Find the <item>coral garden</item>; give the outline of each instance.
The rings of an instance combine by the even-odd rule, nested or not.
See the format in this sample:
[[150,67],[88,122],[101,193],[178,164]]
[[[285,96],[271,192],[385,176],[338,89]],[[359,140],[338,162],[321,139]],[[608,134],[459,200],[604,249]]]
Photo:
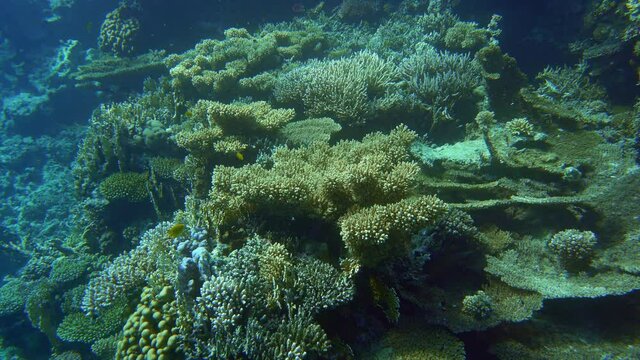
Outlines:
[[[16,359],[635,359],[640,357],[640,198],[639,1],[592,0],[580,10],[582,26],[569,48],[574,61],[544,66],[528,75],[502,42],[510,30],[502,27],[503,16],[486,11],[471,18],[468,1],[435,0],[311,2],[294,3],[284,19],[242,25],[225,23],[188,47],[175,49],[150,35],[158,31],[152,1],[125,0],[104,11],[102,24],[92,29],[92,50],[78,41],[61,42],[33,90],[11,94],[6,83],[19,78],[22,70],[11,65],[18,55],[12,43],[0,41],[2,110],[0,260],[4,278],[0,290],[0,357]],[[33,129],[42,118],[59,116],[61,98],[91,99],[92,112],[86,124],[63,123],[63,129],[42,135]],[[48,22],[62,22],[75,1],[49,1]],[[626,74],[624,79],[609,75],[618,70]]]

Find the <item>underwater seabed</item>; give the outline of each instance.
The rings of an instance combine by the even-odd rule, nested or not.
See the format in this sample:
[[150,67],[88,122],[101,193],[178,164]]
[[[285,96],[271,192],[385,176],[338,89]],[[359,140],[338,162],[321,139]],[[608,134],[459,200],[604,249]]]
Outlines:
[[[19,65],[16,40],[10,36],[0,44],[2,110],[0,136],[0,237],[0,269],[6,275],[0,289],[0,358],[15,359],[567,359],[640,359],[640,103],[637,82],[640,45],[638,1],[543,4],[569,19],[573,36],[544,37],[559,24],[548,19],[535,23],[526,41],[542,48],[565,49],[557,58],[576,60],[574,65],[540,65],[540,58],[523,58],[526,70],[536,68],[534,76],[523,73],[520,58],[506,52],[513,40],[501,17],[474,3],[438,0],[345,0],[332,5],[305,1],[271,9],[269,17],[290,19],[283,22],[248,20],[246,26],[229,27],[224,21],[193,24],[203,39],[192,47],[179,19],[201,21],[204,15],[184,9],[166,26],[177,31],[163,41],[159,19],[172,8],[151,8],[150,0],[115,3],[93,35],[58,43],[41,54],[55,54],[26,79]],[[73,1],[52,3],[48,21],[61,26],[75,6]],[[95,102],[88,124],[74,122],[73,117]],[[525,12],[513,5],[506,17]],[[70,100],[84,103],[67,111]]]

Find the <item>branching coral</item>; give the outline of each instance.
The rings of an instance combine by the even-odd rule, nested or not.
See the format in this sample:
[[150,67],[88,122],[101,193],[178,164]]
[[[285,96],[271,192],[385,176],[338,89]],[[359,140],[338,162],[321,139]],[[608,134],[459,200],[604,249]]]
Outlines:
[[373,100],[384,96],[398,80],[398,73],[394,64],[369,51],[362,51],[352,56],[341,60],[325,61],[312,61],[285,74],[277,79],[274,94],[278,101],[303,108],[305,113],[309,117],[319,117],[326,116],[334,119],[344,125],[352,125],[365,122],[372,113],[374,105]]
[[82,304],[83,311],[88,314],[97,314],[102,310],[111,306],[118,297],[139,289],[147,283],[152,275],[159,274],[170,278],[177,270],[173,254],[172,244],[168,241],[169,237],[167,233],[172,224],[163,222],[145,233],[140,241],[140,245],[130,252],[119,256],[105,269],[98,273],[95,277],[91,279],[85,293]]
[[272,215],[283,214],[297,214],[335,220],[355,205],[364,206],[394,202],[407,196],[418,169],[415,163],[409,161],[407,148],[415,138],[415,133],[401,125],[388,135],[377,133],[367,136],[362,142],[344,141],[332,146],[321,143],[315,143],[307,148],[294,149],[278,148],[272,156],[273,167],[267,168],[257,164],[237,168],[219,166],[214,171],[212,191],[205,207],[209,223],[213,226],[233,223],[246,214],[255,214],[268,210]]
[[252,238],[242,248],[233,252],[227,257],[220,259],[214,267],[212,276],[203,284],[193,312],[180,315],[195,319],[188,328],[182,327],[183,332],[190,331],[185,347],[191,357],[211,356],[217,358],[244,356],[257,359],[284,358],[300,358],[326,352],[329,347],[328,338],[312,316],[350,300],[353,295],[353,285],[351,279],[334,268],[315,259],[294,257],[281,245],[269,243],[262,239]]
[[101,182],[99,186],[100,193],[110,202],[117,201],[125,201],[133,203],[142,202],[149,199],[148,182],[149,184],[148,174],[142,173],[126,172],[122,173],[118,172],[111,175]]
[[193,110],[194,117],[198,117],[208,123],[209,127],[219,127],[224,135],[233,135],[238,134],[249,135],[262,132],[263,133],[276,130],[293,120],[296,112],[292,109],[273,109],[268,103],[263,101],[244,104],[242,103],[225,104],[206,100],[200,100],[195,106]]
[[478,62],[466,54],[451,53],[446,51],[440,51],[426,43],[417,44],[415,53],[403,61],[400,66],[403,78],[407,83],[410,92],[418,97],[430,110],[434,118],[434,122],[442,120],[449,120],[456,104],[466,101],[473,101],[476,95],[473,91],[483,83],[481,75],[482,71]]
[[375,265],[383,260],[406,254],[409,250],[411,235],[424,227],[434,224],[439,217],[446,212],[446,205],[440,200],[433,196],[424,196],[416,198],[409,198],[396,203],[385,205],[375,205],[344,216],[340,221],[341,235],[350,256],[367,265]]
[[173,80],[174,88],[179,91],[189,93],[193,89],[202,94],[209,96],[225,97],[227,93],[231,93],[238,90],[238,82],[243,78],[249,78],[273,66],[279,65],[284,57],[289,58],[300,58],[321,50],[325,35],[317,29],[310,29],[306,32],[300,31],[265,31],[253,37],[245,28],[233,28],[225,30],[225,40],[205,40],[196,45],[195,49],[182,55],[172,55],[166,58],[166,62]]

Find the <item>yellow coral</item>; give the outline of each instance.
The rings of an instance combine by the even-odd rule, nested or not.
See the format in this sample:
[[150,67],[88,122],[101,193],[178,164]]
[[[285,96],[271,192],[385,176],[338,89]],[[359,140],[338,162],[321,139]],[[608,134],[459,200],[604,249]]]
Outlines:
[[179,358],[177,351],[178,343],[178,329],[175,324],[176,316],[176,303],[172,286],[166,286],[156,291],[150,287],[146,287],[142,293],[140,302],[136,310],[129,318],[123,329],[123,336],[118,345],[116,359],[174,359]]

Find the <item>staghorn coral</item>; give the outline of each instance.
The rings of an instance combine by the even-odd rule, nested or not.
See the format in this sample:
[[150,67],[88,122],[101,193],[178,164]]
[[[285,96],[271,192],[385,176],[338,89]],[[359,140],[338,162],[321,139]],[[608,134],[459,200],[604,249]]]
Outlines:
[[455,115],[456,108],[466,102],[475,102],[477,95],[474,91],[483,84],[482,71],[479,63],[467,54],[452,53],[447,51],[440,51],[428,43],[419,43],[416,47],[415,53],[404,60],[400,65],[403,80],[407,83],[408,90],[417,97],[428,108],[432,115],[435,123],[440,121],[449,120]]
[[375,53],[365,50],[347,58],[329,61],[321,61],[313,60],[302,66],[296,68],[278,78],[274,90],[274,95],[279,102],[303,108],[306,116],[311,117],[329,117],[346,126],[363,123],[372,115],[375,105],[374,101],[384,97],[398,79],[398,73],[394,64],[380,57]]

